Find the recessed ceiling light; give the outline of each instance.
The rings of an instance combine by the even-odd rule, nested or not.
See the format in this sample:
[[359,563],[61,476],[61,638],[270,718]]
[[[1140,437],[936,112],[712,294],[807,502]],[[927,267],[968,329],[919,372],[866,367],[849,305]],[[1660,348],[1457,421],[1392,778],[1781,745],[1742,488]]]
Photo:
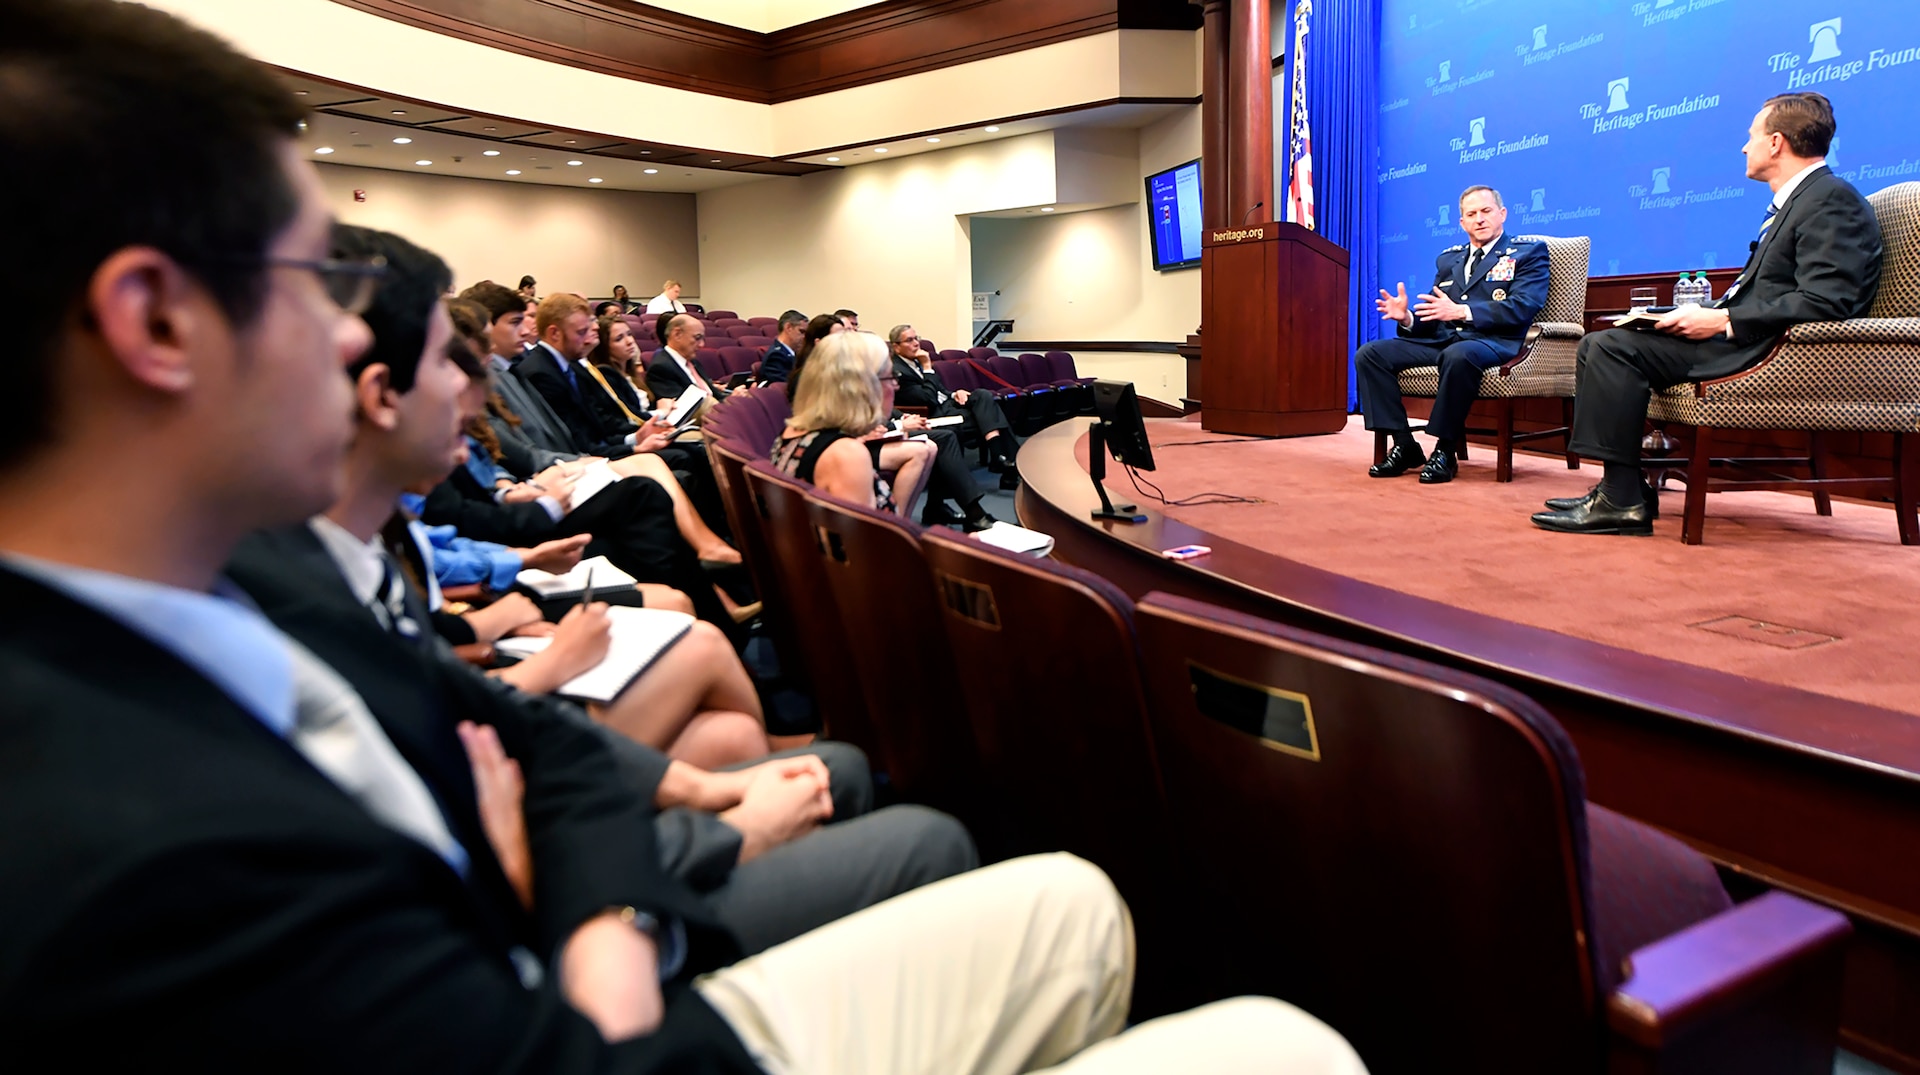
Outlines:
[[1000,127],[996,126],[988,126],[983,129],[987,133],[999,133]]
[[499,156],[502,151],[494,150],[483,150],[483,156]]
[[925,142],[932,143],[938,143],[942,140],[938,137],[928,137]]
[[392,140],[393,144],[402,145],[410,144],[413,139],[406,137],[397,137]]
[[1042,207],[1040,211],[1043,212],[1051,212],[1055,211],[1053,207]]
[[652,151],[646,150],[640,151],[641,155],[650,155]]
[[837,156],[830,156],[825,159],[829,162],[838,162],[842,159]]
[[416,166],[430,166],[433,162],[430,160],[422,159],[415,161]]
[[298,90],[294,92],[298,96],[309,96],[309,91],[302,90]]
[[508,169],[504,174],[511,176],[516,176],[521,174],[520,169]]
[[584,164],[584,162],[580,160],[568,160],[566,163],[570,166],[580,166]]
[[711,159],[709,163],[718,164],[723,163],[721,159]]
[[598,184],[603,182],[602,178],[595,177],[593,178],[589,178],[588,182],[594,184]]
[[395,109],[391,110],[391,115],[401,116],[407,114],[405,110],[401,109]]
[[889,150],[885,147],[876,147],[874,150],[875,153],[887,153]]
[[569,145],[576,144],[576,139],[566,139],[564,143]]
[[318,155],[328,155],[333,153],[334,151],[333,147],[327,146],[321,146],[323,147],[318,147],[313,151]]
[[497,130],[497,128],[493,126],[486,126],[482,129],[487,132],[492,132]]
[[643,170],[645,175],[646,174],[650,175],[658,173],[658,169],[654,168],[648,168]]

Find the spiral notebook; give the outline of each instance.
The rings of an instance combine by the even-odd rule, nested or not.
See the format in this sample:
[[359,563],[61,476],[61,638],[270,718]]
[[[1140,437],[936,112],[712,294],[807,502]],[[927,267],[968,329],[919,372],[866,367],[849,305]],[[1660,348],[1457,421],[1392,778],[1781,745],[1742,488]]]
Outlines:
[[[608,656],[592,669],[561,686],[555,693],[571,699],[604,704],[612,702],[691,629],[695,617],[677,611],[621,606],[606,609],[612,627]],[[495,642],[495,651],[521,660],[540,652],[552,643],[549,637],[530,638],[508,637]]]
[[562,574],[555,574],[539,569],[529,568],[517,573],[516,582],[534,592],[540,599],[567,599],[581,597],[590,583],[597,592],[610,592],[616,590],[633,588],[637,579],[613,565],[602,555],[581,560],[572,570]]

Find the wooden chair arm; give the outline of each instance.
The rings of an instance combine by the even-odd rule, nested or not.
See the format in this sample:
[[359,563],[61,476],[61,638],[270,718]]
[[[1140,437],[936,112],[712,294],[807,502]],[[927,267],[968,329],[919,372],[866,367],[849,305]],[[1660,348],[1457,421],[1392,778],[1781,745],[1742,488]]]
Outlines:
[[441,587],[442,599],[448,602],[462,602],[474,605],[484,604],[487,600],[487,591],[480,583]]
[[468,664],[484,669],[492,667],[496,658],[493,644],[477,642],[453,647],[455,655]]
[[930,408],[922,406],[906,406],[896,404],[896,408],[904,414],[915,415],[923,417],[929,417]]
[[1796,1074],[1831,1071],[1838,1026],[1842,964],[1852,926],[1842,914],[1776,890],[1632,953],[1628,977],[1608,999],[1609,1071],[1614,1074],[1677,1071],[1764,1071]]

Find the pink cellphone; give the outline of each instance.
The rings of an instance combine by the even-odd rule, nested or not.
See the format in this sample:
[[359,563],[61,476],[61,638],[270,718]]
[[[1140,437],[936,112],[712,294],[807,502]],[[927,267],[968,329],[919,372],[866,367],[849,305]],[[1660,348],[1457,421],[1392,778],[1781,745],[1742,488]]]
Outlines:
[[1212,550],[1207,546],[1195,544],[1183,546],[1165,550],[1161,553],[1165,557],[1174,561],[1188,560],[1210,554]]

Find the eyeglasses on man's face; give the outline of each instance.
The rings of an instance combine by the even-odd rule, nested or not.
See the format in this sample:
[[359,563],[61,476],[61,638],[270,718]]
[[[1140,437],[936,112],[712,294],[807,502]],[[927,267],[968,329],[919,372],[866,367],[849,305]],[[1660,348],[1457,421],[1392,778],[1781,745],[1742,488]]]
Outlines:
[[318,276],[330,299],[345,313],[356,315],[366,312],[388,270],[387,261],[383,256],[372,255],[348,259],[323,259],[313,260],[268,256],[257,259],[256,263],[270,268],[288,268],[313,272]]

